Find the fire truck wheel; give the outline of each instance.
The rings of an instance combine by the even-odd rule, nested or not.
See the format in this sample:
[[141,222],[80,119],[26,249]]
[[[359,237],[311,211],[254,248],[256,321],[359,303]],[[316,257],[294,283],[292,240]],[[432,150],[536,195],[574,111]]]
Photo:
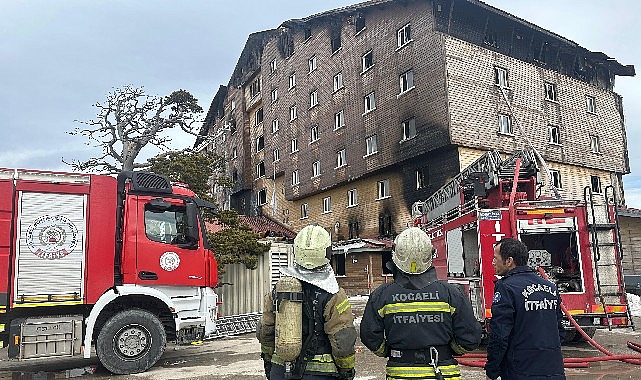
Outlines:
[[146,371],[158,361],[164,352],[166,344],[166,335],[163,325],[155,315],[147,311],[139,309],[124,310],[110,318],[103,327],[98,336],[96,346],[96,353],[101,363],[106,369],[115,374],[132,374]]

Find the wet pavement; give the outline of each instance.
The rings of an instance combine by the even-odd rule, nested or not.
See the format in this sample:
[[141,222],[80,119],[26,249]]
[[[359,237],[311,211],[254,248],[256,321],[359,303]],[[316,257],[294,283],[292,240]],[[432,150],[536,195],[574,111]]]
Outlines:
[[[264,379],[262,362],[259,357],[260,346],[252,333],[243,335],[207,341],[198,346],[169,346],[158,364],[145,373],[133,375],[121,376],[113,375],[100,366],[96,358],[89,359],[69,358],[43,359],[20,362],[8,360],[6,350],[0,350],[0,379],[32,380],[59,379],[71,378],[91,380],[95,379],[140,380],[205,379]],[[614,361],[591,363],[589,368],[570,368],[566,370],[568,379],[604,380],[609,379],[641,379],[641,366]],[[616,354],[638,354],[625,346],[628,340],[641,343],[641,331],[628,329],[596,331],[595,339],[607,349]],[[358,343],[356,358],[357,380],[385,379],[384,371],[385,359],[377,357]],[[602,356],[598,351],[585,342],[563,347],[564,357],[587,357]],[[484,380],[485,376],[482,369],[462,366],[463,379]],[[641,319],[636,326],[641,326]]]

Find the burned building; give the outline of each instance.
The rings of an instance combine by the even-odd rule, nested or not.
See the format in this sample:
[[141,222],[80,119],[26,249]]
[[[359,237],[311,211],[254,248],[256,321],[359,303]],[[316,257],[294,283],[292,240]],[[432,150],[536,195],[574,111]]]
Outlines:
[[622,197],[622,175],[630,172],[621,97],[613,91],[615,76],[634,76],[634,67],[623,65],[603,53],[589,51],[576,43],[477,0],[374,0],[298,19],[285,21],[278,28],[250,34],[227,86],[220,87],[212,102],[203,129],[202,141],[210,141],[208,148],[228,158],[228,175],[236,182],[233,189],[219,189],[220,203],[247,215],[263,214],[296,231],[314,221],[328,228],[336,241],[364,238],[391,237],[411,222],[411,205],[432,193],[487,150],[497,150],[506,153],[533,146],[544,157],[550,170],[542,175],[545,182],[552,181],[565,198],[581,199],[585,185],[600,194],[606,185],[613,185]]

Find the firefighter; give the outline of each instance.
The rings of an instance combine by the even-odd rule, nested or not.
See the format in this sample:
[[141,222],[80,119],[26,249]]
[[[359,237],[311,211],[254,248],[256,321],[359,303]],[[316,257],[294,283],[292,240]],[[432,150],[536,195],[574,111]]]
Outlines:
[[478,347],[481,339],[481,326],[474,316],[470,301],[457,287],[437,279],[436,271],[432,264],[433,247],[427,234],[418,227],[410,227],[397,236],[394,243],[392,259],[386,266],[394,272],[394,282],[381,285],[371,295],[366,305],[360,328],[360,336],[362,343],[377,355],[388,358],[386,369],[387,379],[461,379],[461,373],[454,355],[461,355]]
[[[261,344],[261,349],[267,378],[271,380],[290,379],[345,379],[350,380],[354,378],[356,332],[351,306],[344,290],[340,288],[327,258],[327,249],[331,250],[331,241],[329,233],[319,225],[310,225],[303,228],[294,239],[294,266],[280,268],[280,272],[287,277],[287,282],[282,278],[270,293],[265,295],[263,313],[257,327],[257,336]],[[292,349],[301,351],[294,360],[281,357],[290,355]],[[278,284],[282,281],[288,283],[292,292],[280,291],[287,285]],[[296,285],[290,285],[300,280],[298,287],[300,294],[296,296]],[[291,333],[300,325],[300,333]],[[286,344],[290,347],[279,347],[278,344]]]
[[507,238],[498,242],[495,246],[493,264],[496,274],[502,277],[495,282],[487,350],[486,375],[488,379],[530,379],[565,380],[561,343],[565,334],[563,326],[560,295],[555,285],[539,276],[527,265],[528,251],[526,245],[515,239]]

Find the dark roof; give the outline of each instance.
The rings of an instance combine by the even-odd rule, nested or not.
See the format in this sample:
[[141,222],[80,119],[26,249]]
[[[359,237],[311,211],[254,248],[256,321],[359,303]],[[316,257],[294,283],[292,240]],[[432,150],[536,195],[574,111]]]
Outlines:
[[641,218],[641,210],[639,209],[628,207],[621,207],[623,208],[618,208],[618,212],[619,216],[630,217],[637,218]]
[[248,225],[252,228],[253,232],[260,234],[265,234],[265,236],[281,236],[289,239],[293,239],[296,235],[296,233],[289,229],[279,224],[279,223],[265,215],[251,216],[239,215],[240,220]]

